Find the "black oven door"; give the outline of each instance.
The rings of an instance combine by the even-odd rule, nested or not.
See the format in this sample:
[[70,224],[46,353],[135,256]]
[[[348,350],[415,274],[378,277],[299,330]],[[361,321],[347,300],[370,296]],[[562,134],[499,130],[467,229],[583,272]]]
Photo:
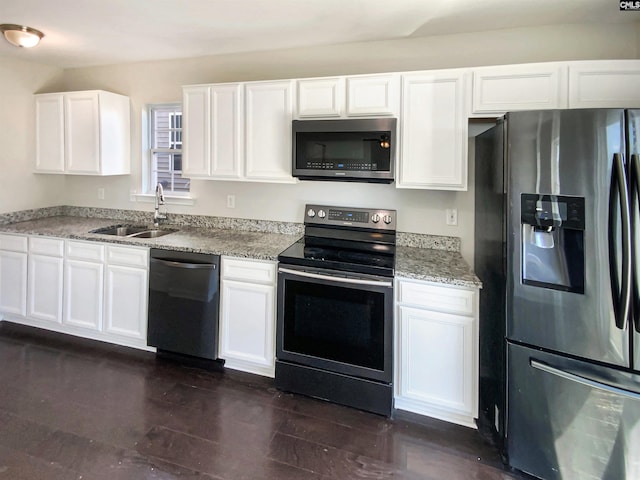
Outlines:
[[392,381],[392,354],[393,282],[391,278],[366,275],[347,274],[329,270],[285,265],[281,264],[278,276],[278,307],[276,357],[280,360],[362,378],[388,383]]

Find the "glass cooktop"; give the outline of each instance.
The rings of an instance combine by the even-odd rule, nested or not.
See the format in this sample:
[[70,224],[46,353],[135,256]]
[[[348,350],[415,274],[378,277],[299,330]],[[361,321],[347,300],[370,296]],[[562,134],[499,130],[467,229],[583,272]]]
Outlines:
[[280,254],[278,260],[282,263],[358,273],[386,276],[393,276],[395,263],[395,247],[391,245],[365,245],[357,242],[347,243],[343,242],[341,247],[329,245],[318,245],[303,237]]

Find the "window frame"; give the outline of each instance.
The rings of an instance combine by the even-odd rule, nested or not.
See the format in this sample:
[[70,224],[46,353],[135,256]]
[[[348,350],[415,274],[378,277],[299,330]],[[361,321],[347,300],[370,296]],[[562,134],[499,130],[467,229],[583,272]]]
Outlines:
[[[183,131],[182,124],[184,116],[183,107],[182,103],[178,102],[166,103],[148,104],[146,108],[147,121],[145,126],[146,128],[146,156],[145,166],[143,174],[143,191],[147,194],[155,194],[155,189],[157,182],[157,174],[158,170],[155,161],[157,154],[166,154],[172,156],[176,154],[183,155]],[[170,143],[179,144],[180,148],[155,148],[156,132],[155,111],[160,109],[170,109],[179,110],[181,119],[179,127],[170,127],[166,132],[180,132],[179,139],[170,139]],[[188,191],[173,190],[173,188],[165,187],[165,195],[179,197],[191,197],[191,183],[189,177],[183,177],[183,170],[176,170],[172,168],[169,171],[172,178],[172,185],[175,173],[179,173],[181,177],[188,180]],[[175,111],[169,115],[175,115]],[[173,157],[170,161],[173,163]]]

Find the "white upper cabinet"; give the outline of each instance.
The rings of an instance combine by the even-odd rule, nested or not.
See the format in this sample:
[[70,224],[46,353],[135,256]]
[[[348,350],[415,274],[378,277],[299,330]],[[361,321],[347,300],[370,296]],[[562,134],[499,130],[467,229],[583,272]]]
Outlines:
[[210,86],[190,86],[183,89],[183,174],[188,177],[209,176],[211,172],[210,149]]
[[567,108],[567,68],[565,64],[553,63],[543,63],[541,64],[528,64],[477,68],[473,70],[473,114],[493,114],[500,115],[508,111],[554,109]]
[[347,116],[385,115],[392,115],[397,114],[400,99],[399,88],[399,75],[395,74],[387,74],[383,75],[368,75],[348,77],[346,79],[347,92],[346,113]]
[[64,115],[64,103],[62,94],[44,94],[36,96],[36,161],[35,170],[42,173],[65,173],[65,149],[64,144],[65,138]]
[[184,162],[183,171],[186,176],[196,178],[273,182],[294,182],[291,172],[291,121],[293,117],[293,80],[268,82],[231,83],[183,87],[184,121]]
[[640,60],[613,60],[611,61],[595,61],[573,62],[569,63],[569,108],[640,108]]
[[254,82],[245,83],[245,177],[249,180],[292,183],[296,180],[291,176],[292,153],[292,133],[291,126],[293,115],[293,79],[282,81]]
[[338,117],[342,115],[344,110],[344,77],[332,77],[328,78],[302,79],[297,81],[297,114],[299,118],[310,117]]
[[398,114],[400,100],[399,85],[399,74],[385,74],[383,75],[366,75],[339,77],[301,79],[297,81],[297,114],[298,118],[329,117],[389,116]]
[[243,163],[242,135],[243,131],[242,98],[242,85],[237,83],[184,87],[183,92],[184,125],[183,170],[185,176],[199,178],[240,179],[243,173]]
[[57,93],[36,95],[36,154],[35,171],[39,173],[59,173],[85,175],[117,175],[130,173],[130,110],[128,97],[104,91],[82,91],[78,92]]
[[396,182],[397,188],[408,188],[454,190],[467,190],[467,145],[468,115],[467,72],[463,70],[441,70],[406,74],[402,75],[402,93],[401,140]]

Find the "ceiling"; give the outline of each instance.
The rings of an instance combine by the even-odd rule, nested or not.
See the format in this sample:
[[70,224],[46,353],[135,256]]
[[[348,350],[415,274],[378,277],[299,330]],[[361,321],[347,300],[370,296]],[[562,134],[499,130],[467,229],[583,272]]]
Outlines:
[[17,48],[0,40],[0,56],[20,57],[32,61],[66,68],[182,58],[221,54],[428,36],[541,25],[580,23],[628,23],[640,21],[640,12],[620,12],[618,1],[612,0],[19,0],[0,0],[0,23],[12,23],[30,26],[45,32],[45,37],[39,46],[31,50]]

